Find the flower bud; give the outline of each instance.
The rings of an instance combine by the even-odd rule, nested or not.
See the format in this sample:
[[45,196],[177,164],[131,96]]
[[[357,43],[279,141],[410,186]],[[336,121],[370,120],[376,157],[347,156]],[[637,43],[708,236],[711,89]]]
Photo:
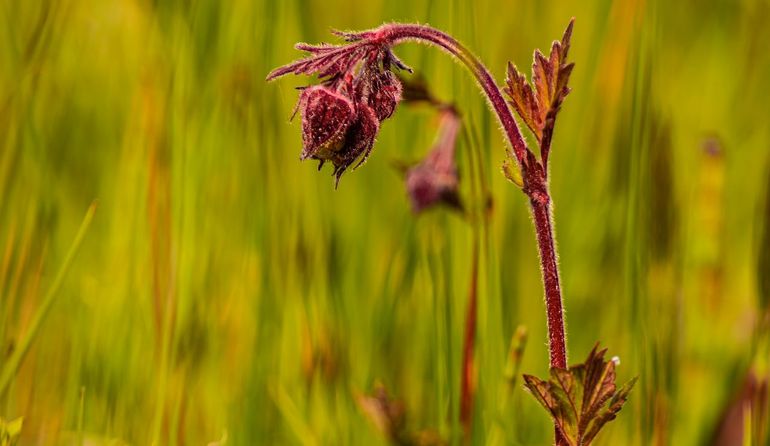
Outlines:
[[302,127],[303,149],[301,159],[313,158],[323,160],[330,159],[335,151],[340,149],[345,139],[347,131],[351,125],[355,116],[355,110],[351,101],[342,95],[324,86],[313,86],[304,90],[300,98],[300,106],[302,113]]
[[390,70],[384,70],[377,73],[372,80],[371,89],[368,99],[368,104],[374,111],[379,121],[382,121],[390,117],[394,112],[396,107],[402,98],[402,85],[399,79]]
[[349,127],[343,147],[330,158],[335,166],[334,174],[338,182],[341,175],[356,159],[361,158],[356,167],[364,163],[368,157],[372,149],[379,130],[379,121],[372,108],[365,104],[358,104],[358,112],[355,122]]
[[458,209],[462,207],[458,191],[459,181],[455,159],[456,140],[461,123],[460,119],[452,109],[448,109],[443,112],[440,127],[438,140],[436,144],[423,161],[408,170],[406,176],[406,187],[414,213],[419,213],[426,209],[438,204],[444,204]]

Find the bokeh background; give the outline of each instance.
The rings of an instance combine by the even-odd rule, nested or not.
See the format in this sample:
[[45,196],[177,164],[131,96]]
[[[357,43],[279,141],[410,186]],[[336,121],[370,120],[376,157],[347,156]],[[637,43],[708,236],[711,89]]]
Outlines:
[[[596,444],[766,444],[768,353],[767,334],[770,293],[770,134],[767,81],[770,77],[770,4],[765,0],[532,1],[156,0],[1,0],[0,7],[0,416],[4,423],[24,417],[18,444],[281,444],[328,445],[388,443],[359,402],[379,385],[403,405],[407,429],[457,445],[461,352],[473,240],[470,220],[450,210],[436,209],[416,217],[410,211],[397,163],[419,160],[433,143],[438,121],[430,107],[403,105],[384,126],[368,164],[344,177],[336,191],[329,171],[298,160],[301,147],[299,121],[288,122],[304,77],[263,82],[270,69],[299,57],[292,44],[333,40],[328,29],[366,29],[388,21],[426,22],[456,36],[484,60],[501,84],[508,59],[528,71],[534,48],[547,48],[574,15],[572,91],[558,120],[550,164],[571,362],[580,361],[598,340],[620,358],[619,381],[640,376],[627,407],[601,434]],[[545,413],[510,375],[509,344],[518,325],[530,333],[519,371],[540,375],[547,374],[545,315],[534,236],[524,196],[499,173],[506,145],[469,74],[438,50],[409,43],[395,51],[423,77],[437,97],[457,103],[465,127],[457,150],[465,204],[487,216],[480,225],[481,253],[473,444],[543,445],[554,433]],[[66,256],[93,201],[97,208],[70,262]]]

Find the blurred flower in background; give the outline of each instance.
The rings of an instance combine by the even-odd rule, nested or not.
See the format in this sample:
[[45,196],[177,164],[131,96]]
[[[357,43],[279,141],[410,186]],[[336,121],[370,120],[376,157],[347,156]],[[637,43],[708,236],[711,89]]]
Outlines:
[[458,133],[461,127],[461,119],[454,107],[448,106],[441,109],[437,140],[431,150],[423,160],[407,170],[405,180],[408,194],[413,212],[419,213],[433,206],[441,204],[458,209],[462,208],[458,190],[459,180],[455,158]]

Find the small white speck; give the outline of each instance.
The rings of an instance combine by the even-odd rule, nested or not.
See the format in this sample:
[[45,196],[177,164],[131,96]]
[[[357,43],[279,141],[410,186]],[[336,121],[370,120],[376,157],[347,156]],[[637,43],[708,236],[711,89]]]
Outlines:
[[615,363],[616,366],[619,366],[621,362],[619,356],[616,356],[612,357],[611,361]]

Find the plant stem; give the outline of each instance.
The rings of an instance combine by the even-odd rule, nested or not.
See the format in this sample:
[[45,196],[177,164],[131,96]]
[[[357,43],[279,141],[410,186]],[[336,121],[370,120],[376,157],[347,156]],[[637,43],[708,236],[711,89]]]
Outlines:
[[[562,301],[552,219],[550,213],[550,195],[546,177],[547,149],[544,155],[543,164],[540,164],[534,154],[529,150],[510,109],[489,71],[475,55],[450,36],[443,32],[428,26],[409,24],[387,24],[377,30],[375,38],[393,45],[406,40],[413,40],[438,46],[452,55],[471,71],[488,100],[499,120],[507,137],[522,174],[524,185],[523,189],[529,198],[537,237],[546,304],[551,368],[567,368],[567,356]],[[555,427],[556,445],[566,445],[566,441]],[[546,145],[550,148],[550,134]]]
[[524,191],[529,197],[537,235],[546,302],[549,338],[550,367],[566,368],[567,359],[563,311],[556,252],[550,210],[550,196],[545,171],[532,152],[528,149],[509,107],[489,71],[478,58],[452,37],[441,31],[424,25],[404,24],[386,24],[378,30],[376,38],[394,44],[407,40],[413,40],[437,46],[454,56],[471,71],[491,105],[501,124],[512,148],[513,153],[520,167],[525,186]]
[[546,300],[549,339],[550,361],[551,367],[567,368],[567,358],[561,292],[552,225],[550,214],[550,201],[544,203],[531,197],[530,203],[536,229]]
[[456,40],[442,31],[424,25],[402,24],[389,24],[380,28],[380,38],[393,44],[397,44],[402,41],[409,40],[432,44],[439,47],[454,56],[471,71],[490,103],[501,124],[512,147],[517,159],[522,165],[526,164],[528,149],[515,120],[500,90],[495,83],[489,71],[477,57],[463,46]]

